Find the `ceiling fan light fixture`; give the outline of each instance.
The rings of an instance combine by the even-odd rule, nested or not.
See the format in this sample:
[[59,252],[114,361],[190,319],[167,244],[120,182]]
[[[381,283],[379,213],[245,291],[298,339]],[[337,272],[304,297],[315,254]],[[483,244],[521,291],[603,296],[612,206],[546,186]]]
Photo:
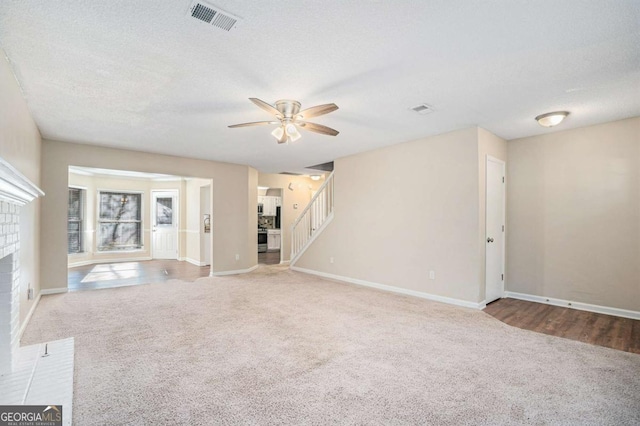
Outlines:
[[283,136],[285,131],[283,127],[284,126],[279,126],[271,132],[272,136],[274,136],[277,140],[281,140]]
[[303,116],[307,118],[321,116],[332,112],[338,109],[338,106],[334,104],[327,104],[319,105],[300,111],[301,103],[294,100],[277,100],[274,106],[257,98],[249,98],[255,105],[274,116],[279,121],[264,121],[240,123],[228,126],[230,128],[234,128],[265,125],[272,124],[280,125],[270,133],[277,140],[279,144],[294,142],[301,138],[299,127],[309,131],[325,135],[337,136],[339,131],[320,124],[302,121]]
[[559,124],[569,115],[569,111],[558,111],[554,112],[551,112],[539,115],[535,119],[538,123],[540,125],[544,127],[551,127],[555,126]]
[[301,138],[301,134],[298,132],[297,128],[294,124],[290,123],[286,125],[285,130],[291,142],[294,142]]

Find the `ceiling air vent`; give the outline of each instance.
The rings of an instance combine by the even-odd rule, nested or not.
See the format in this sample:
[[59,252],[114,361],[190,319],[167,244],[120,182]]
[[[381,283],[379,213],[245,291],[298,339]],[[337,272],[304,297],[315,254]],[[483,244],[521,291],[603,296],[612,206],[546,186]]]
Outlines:
[[420,114],[425,115],[430,113],[434,111],[432,107],[426,104],[420,104],[420,105],[410,108],[412,110]]
[[189,15],[194,18],[221,29],[228,31],[234,28],[239,20],[239,18],[220,9],[215,6],[199,1],[194,1],[191,6],[189,11]]

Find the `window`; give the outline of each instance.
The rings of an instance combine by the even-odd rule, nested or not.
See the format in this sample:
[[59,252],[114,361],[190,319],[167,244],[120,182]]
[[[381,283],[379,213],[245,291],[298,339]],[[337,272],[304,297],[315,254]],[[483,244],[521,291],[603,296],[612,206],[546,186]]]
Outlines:
[[69,188],[68,205],[68,254],[80,253],[84,252],[84,240],[83,236],[84,232],[84,212],[85,190],[77,188]]
[[142,248],[141,193],[128,193],[99,191],[98,239],[98,251],[130,250]]
[[156,225],[173,225],[173,197],[156,197]]

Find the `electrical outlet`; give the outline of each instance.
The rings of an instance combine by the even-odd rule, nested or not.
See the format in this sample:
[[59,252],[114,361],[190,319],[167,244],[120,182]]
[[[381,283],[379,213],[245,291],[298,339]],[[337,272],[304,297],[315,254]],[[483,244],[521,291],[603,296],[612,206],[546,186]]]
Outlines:
[[431,280],[435,280],[435,272],[434,270],[430,270],[429,273],[429,279]]
[[334,257],[330,257],[329,260],[329,261],[332,265],[334,262]]
[[240,255],[238,254],[235,255],[235,260],[238,261],[240,260]]

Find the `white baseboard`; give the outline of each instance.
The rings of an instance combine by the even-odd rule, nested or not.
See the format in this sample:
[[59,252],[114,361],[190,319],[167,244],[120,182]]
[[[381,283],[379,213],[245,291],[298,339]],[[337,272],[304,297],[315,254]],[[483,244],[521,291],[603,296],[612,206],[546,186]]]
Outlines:
[[68,263],[68,268],[72,268],[76,267],[85,266],[93,264],[98,263],[98,262],[91,260],[88,260],[84,261],[80,261],[76,262]]
[[206,262],[200,262],[190,258],[185,258],[187,257],[179,259],[182,261],[185,261],[196,266],[207,266]]
[[640,320],[640,312],[616,308],[590,304],[540,296],[521,293],[506,291],[505,293],[505,297],[534,302],[580,310],[609,315],[633,319]]
[[253,271],[258,268],[259,265],[255,265],[255,266],[245,269],[240,270],[222,271],[217,272],[211,271],[209,276],[211,277],[220,276],[232,275],[248,273]]
[[68,292],[68,288],[66,287],[61,287],[61,288],[41,289],[40,295],[47,295],[64,293]]
[[286,265],[290,264],[290,260],[284,260],[280,262],[280,265]]
[[150,257],[137,257],[135,258],[127,258],[105,259],[94,259],[72,263],[68,263],[68,268],[91,265],[93,264],[112,263],[134,262],[143,261],[148,261],[153,259]]
[[382,290],[405,295],[408,295],[425,299],[473,309],[481,310],[485,308],[485,304],[466,301],[458,299],[421,292],[383,284],[342,276],[317,271],[293,266],[289,266],[292,270],[344,282]]
[[21,339],[24,332],[41,298],[41,292],[39,292],[36,298],[29,311],[21,325],[18,334],[18,340],[20,340]]

